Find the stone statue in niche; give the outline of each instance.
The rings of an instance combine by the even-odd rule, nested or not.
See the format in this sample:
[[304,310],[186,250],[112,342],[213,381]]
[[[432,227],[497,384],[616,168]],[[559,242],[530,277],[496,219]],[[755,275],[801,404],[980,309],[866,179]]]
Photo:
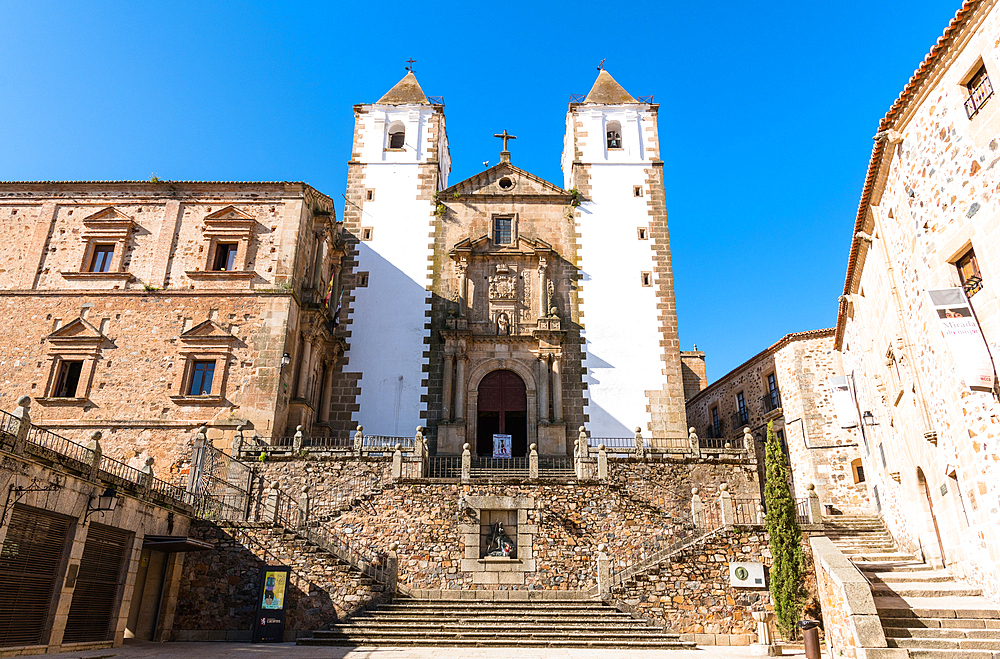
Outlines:
[[504,311],[497,316],[496,325],[497,323],[497,335],[509,335],[511,329],[509,317]]
[[494,526],[491,535],[486,555],[490,557],[510,557],[513,550],[514,546],[508,535],[505,533],[502,522],[497,522]]

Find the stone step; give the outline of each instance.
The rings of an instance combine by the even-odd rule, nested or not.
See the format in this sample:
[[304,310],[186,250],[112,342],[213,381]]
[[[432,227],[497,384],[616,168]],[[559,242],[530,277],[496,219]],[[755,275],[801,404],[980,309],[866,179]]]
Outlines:
[[858,569],[867,574],[875,572],[882,573],[892,572],[895,573],[909,573],[935,571],[934,567],[926,564],[914,561],[890,562],[883,561],[873,562],[867,562],[854,559],[853,563]]
[[864,574],[873,584],[882,583],[954,583],[954,578],[948,570],[935,570],[931,569],[926,571],[912,572],[875,571],[863,570]]
[[974,597],[982,595],[982,589],[961,584],[953,581],[937,583],[933,582],[928,583],[907,581],[894,583],[873,584],[872,593],[874,597],[894,596],[927,598],[936,597]]
[[941,628],[913,627],[886,627],[883,620],[883,627],[886,637],[901,638],[935,638],[958,639],[991,639],[1000,641],[1000,629]]
[[375,636],[386,638],[396,637],[443,638],[520,638],[553,639],[567,638],[593,640],[601,640],[612,636],[647,640],[651,638],[662,638],[679,639],[679,635],[666,633],[656,628],[632,629],[616,633],[602,629],[583,631],[554,630],[551,628],[534,630],[524,629],[469,628],[422,629],[418,630],[377,628],[379,629],[359,628],[348,625],[338,625],[329,630],[318,630],[313,633],[313,638],[326,638],[342,636],[358,637]]
[[[386,622],[395,621],[416,624],[440,622],[460,622],[466,624],[485,624],[498,625],[509,624],[512,616],[496,614],[471,614],[448,616],[420,615],[409,616],[403,615],[388,615],[375,613],[358,616],[354,620],[368,620],[376,622]],[[518,617],[521,621],[534,624],[620,624],[633,619],[626,615],[618,616],[604,615],[600,616],[527,615]]]
[[1000,653],[995,652],[988,650],[969,650],[947,649],[909,648],[907,651],[909,659],[996,659],[1000,658]]
[[886,638],[888,647],[902,648],[936,649],[959,650],[981,650],[1000,651],[1000,640],[986,639],[931,639],[921,638],[917,639],[909,638]]
[[436,609],[454,607],[484,607],[493,608],[497,607],[522,608],[528,608],[532,609],[554,607],[570,607],[592,609],[601,609],[616,610],[600,602],[591,600],[569,599],[521,600],[482,600],[462,599],[460,600],[395,600],[390,604],[380,607],[386,610],[401,608],[423,607]]
[[[410,631],[424,630],[431,631],[453,631],[460,632],[472,628],[467,621],[415,621],[411,622],[392,620],[383,621],[360,618],[353,618],[348,622],[331,625],[330,630],[356,630],[369,631],[374,629],[383,630]],[[650,626],[641,620],[630,623],[611,622],[599,623],[580,621],[563,623],[558,626],[561,631],[589,632],[598,629],[604,632],[642,632],[651,631],[662,634],[661,629]],[[505,626],[505,628],[523,631],[542,632],[551,632],[552,624],[530,621]],[[489,627],[495,629],[495,625]]]
[[923,629],[935,629],[990,630],[1000,630],[1000,619],[978,618],[895,618],[883,617],[881,620],[883,627]]
[[853,562],[857,561],[870,562],[895,562],[914,561],[915,557],[911,554],[896,552],[873,553],[842,551]]
[[613,638],[602,640],[584,640],[562,639],[555,640],[533,639],[430,639],[410,638],[406,639],[371,637],[354,638],[343,637],[322,639],[310,638],[299,638],[295,643],[306,646],[343,646],[362,647],[366,646],[407,647],[476,647],[499,648],[580,648],[617,649],[628,648],[669,650],[667,649],[690,650],[697,649],[694,642],[669,639],[655,640],[632,640],[628,638]]
[[[880,619],[919,619],[924,621],[931,620],[971,620],[980,619],[988,621],[1000,621],[1000,610],[989,608],[930,608],[926,606],[916,606],[908,608],[890,607],[883,605],[877,598],[875,604]],[[934,600],[929,600],[925,604],[932,604]],[[988,603],[985,599],[981,601]]]

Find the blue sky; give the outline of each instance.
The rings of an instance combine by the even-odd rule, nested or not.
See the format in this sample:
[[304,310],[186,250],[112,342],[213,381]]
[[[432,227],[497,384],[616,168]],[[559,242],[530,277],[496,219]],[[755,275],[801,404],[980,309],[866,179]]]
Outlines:
[[187,2],[149,3],[5,1],[0,4],[0,94],[0,180],[139,179],[304,180],[334,198],[341,214],[353,125],[352,104],[375,101],[401,77],[408,57],[427,95],[443,95],[453,163],[452,183],[498,160],[499,141],[491,136],[505,128],[519,137],[511,146],[513,163],[557,184],[568,96],[589,91],[602,58],[608,71],[633,95],[654,95],[659,114],[682,349],[705,349],[712,381],[787,333],[834,325],[853,223],[877,124],[960,5],[957,0],[812,3],[529,3]]

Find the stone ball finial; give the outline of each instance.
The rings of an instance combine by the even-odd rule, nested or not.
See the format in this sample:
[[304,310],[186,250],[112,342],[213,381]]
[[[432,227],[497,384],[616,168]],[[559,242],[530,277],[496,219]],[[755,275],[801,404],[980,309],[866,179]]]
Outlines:
[[362,432],[363,430],[363,426],[359,424],[356,429],[358,432]]
[[296,431],[299,432],[300,432],[303,430],[303,426],[301,425],[297,425],[296,427]]
[[600,543],[598,546],[598,551],[601,552],[605,552],[607,549],[607,545],[604,543]]
[[16,401],[18,406],[23,407],[29,407],[31,402],[30,396],[26,395],[22,395]]
[[598,450],[601,451],[605,451],[605,444],[602,443],[598,445]]
[[396,451],[400,451],[402,447],[401,443],[396,443],[395,445],[395,449]]
[[398,543],[394,541],[390,543],[389,547],[389,551],[396,551],[399,547]]
[[91,440],[94,441],[98,441],[103,437],[102,432],[98,430],[99,431],[94,431],[91,435]]
[[155,461],[155,459],[151,456],[147,457],[145,461],[145,465],[149,467],[152,467]]
[[276,480],[271,483],[270,488],[270,489],[275,490],[279,489],[280,485],[280,481]]
[[695,487],[696,488],[692,488],[691,492],[693,496],[694,496],[698,495],[699,491],[699,489]]
[[302,494],[308,494],[308,493],[310,489],[310,486],[307,484],[302,487]]
[[470,450],[470,448],[471,448],[469,443],[464,443],[463,446],[463,450]]
[[813,483],[809,483],[807,486],[807,490],[810,491],[814,491],[815,489],[815,484]]
[[533,443],[531,445],[530,443],[529,449],[530,451],[534,451],[537,450],[537,444]]
[[696,430],[695,427],[690,427],[689,429],[689,433],[695,433]]
[[728,491],[729,487],[727,483],[721,483],[719,487],[720,491],[724,492]]
[[244,430],[244,426],[242,425],[238,425],[236,429],[237,432],[241,432]]
[[417,426],[416,427],[416,432],[418,433],[422,433],[423,429],[423,427],[419,425]]
[[583,433],[584,432],[586,431],[586,427],[581,425],[579,428],[579,432]]
[[642,429],[640,426],[636,426],[634,432],[637,433],[641,433]]

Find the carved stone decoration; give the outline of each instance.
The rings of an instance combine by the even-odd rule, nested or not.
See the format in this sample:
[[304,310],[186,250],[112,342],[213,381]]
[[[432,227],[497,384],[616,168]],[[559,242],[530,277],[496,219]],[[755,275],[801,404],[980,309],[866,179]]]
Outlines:
[[496,326],[497,324],[497,335],[510,335],[511,325],[510,320],[508,316],[505,312],[501,312],[497,317]]
[[492,557],[510,557],[514,546],[511,540],[504,530],[502,522],[498,522],[494,525],[487,550],[487,556]]
[[491,300],[514,300],[516,297],[516,275],[506,274],[498,274],[489,277],[489,296]]

